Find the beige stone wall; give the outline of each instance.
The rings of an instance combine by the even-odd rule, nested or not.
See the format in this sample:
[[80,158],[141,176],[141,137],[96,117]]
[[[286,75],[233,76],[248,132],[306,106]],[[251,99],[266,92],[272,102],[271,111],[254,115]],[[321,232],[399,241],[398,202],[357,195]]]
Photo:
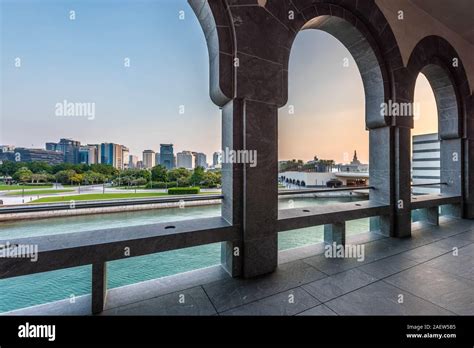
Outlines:
[[[474,46],[464,39],[458,34],[450,29],[415,5],[409,0],[376,0],[376,3],[384,14],[387,20],[390,24],[400,48],[402,57],[405,65],[407,64],[410,54],[418,42],[423,38],[430,35],[436,35],[444,38],[456,49],[465,67],[469,82],[471,93],[474,89]],[[398,16],[398,10],[404,11],[404,19],[399,21]]]

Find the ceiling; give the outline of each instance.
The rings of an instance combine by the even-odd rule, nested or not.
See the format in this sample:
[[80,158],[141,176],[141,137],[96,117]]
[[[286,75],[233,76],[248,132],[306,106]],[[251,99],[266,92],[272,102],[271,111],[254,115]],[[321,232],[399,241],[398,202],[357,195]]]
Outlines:
[[472,44],[474,44],[474,0],[410,0],[413,4],[421,9],[444,24],[445,26],[461,35],[461,36]]

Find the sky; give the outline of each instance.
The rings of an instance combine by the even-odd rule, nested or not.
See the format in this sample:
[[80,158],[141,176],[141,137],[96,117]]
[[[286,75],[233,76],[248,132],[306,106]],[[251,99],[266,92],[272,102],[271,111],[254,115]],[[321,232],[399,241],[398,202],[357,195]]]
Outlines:
[[[289,93],[287,105],[279,110],[279,160],[299,159],[310,160],[316,156],[321,159],[333,159],[338,163],[346,163],[351,160],[356,149],[359,160],[368,164],[368,133],[365,129],[365,100],[362,79],[356,64],[349,51],[334,36],[319,30],[310,29],[299,32],[291,50],[289,69]],[[437,111],[433,92],[425,76],[420,73],[416,83],[414,100],[419,106],[419,116],[416,120],[412,134],[419,134],[437,132]],[[292,108],[293,114],[289,113]]]
[[[209,98],[209,67],[207,47],[202,30],[193,12],[185,0],[0,0],[1,6],[1,91],[0,144],[42,148],[46,142],[55,142],[62,138],[71,138],[86,143],[115,142],[129,147],[131,154],[140,156],[144,149],[159,151],[159,143],[174,143],[176,152],[184,150],[206,152],[209,162],[213,152],[221,148],[221,112]],[[368,161],[368,135],[364,126],[364,95],[361,78],[354,61],[343,45],[329,34],[316,30],[306,30],[298,34],[291,53],[288,104],[279,110],[279,159],[310,159],[315,155],[340,162],[350,160],[355,149],[363,163]],[[422,103],[422,116],[415,129],[422,133],[435,124],[436,114],[432,92],[425,78],[419,78],[416,96]],[[58,117],[55,113],[56,104],[64,102],[95,103],[95,117]],[[349,58],[349,67],[342,67],[343,58]],[[131,63],[129,67],[123,66],[127,57]],[[75,20],[70,19],[70,11],[75,11]],[[288,114],[290,104],[295,114]],[[180,106],[184,106],[184,113],[180,114]],[[19,67],[14,64],[21,60]]]

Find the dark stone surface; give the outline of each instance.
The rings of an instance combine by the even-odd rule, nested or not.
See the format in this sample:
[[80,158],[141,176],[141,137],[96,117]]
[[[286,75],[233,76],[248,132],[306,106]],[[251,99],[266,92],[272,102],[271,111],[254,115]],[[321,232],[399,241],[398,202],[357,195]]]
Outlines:
[[340,245],[344,246],[345,245],[346,235],[345,222],[341,222],[343,223],[328,224],[324,225],[324,239],[325,243],[331,245],[336,242],[336,245]]
[[296,315],[301,316],[336,316],[337,314],[325,305],[319,305],[317,306],[312,308],[298,314]]
[[294,315],[316,306],[321,303],[301,288],[297,288],[287,291],[250,303],[228,311],[222,312],[221,315],[249,315],[253,316],[260,315]]
[[436,206],[435,207],[431,207],[422,209],[419,210],[421,220],[425,220],[426,222],[434,225],[438,225],[439,223],[439,208],[440,207]]
[[423,264],[397,274],[386,279],[385,281],[397,287],[429,301],[456,314],[465,315],[474,313],[474,282],[468,279],[457,276],[428,266]]
[[419,263],[407,258],[400,255],[394,255],[368,264],[360,267],[358,269],[376,278],[381,279],[389,276],[416,265]]
[[92,307],[92,313],[95,314],[101,313],[105,308],[107,293],[107,267],[106,263],[101,263],[97,264],[92,264],[92,291],[91,295]]
[[[340,315],[453,315],[454,313],[435,305],[428,301],[413,295],[409,292],[400,289],[382,281],[379,281],[328,302],[324,304],[333,311]],[[400,295],[403,295],[403,303],[398,302]]]
[[264,276],[251,279],[233,279],[215,282],[203,286],[218,312],[221,312],[282,292],[325,277],[324,274],[307,264],[301,261],[290,262],[279,266],[277,272]]
[[455,251],[445,254],[433,260],[426,263],[427,266],[434,268],[474,281],[474,244],[471,243],[470,245],[463,247],[459,246],[459,244],[455,242],[457,249],[455,253]]
[[104,311],[101,315],[122,315],[126,316],[131,315],[154,315],[179,316],[184,315],[188,316],[199,315],[214,315],[216,312],[201,286],[194,288],[188,289],[147,300]]
[[376,278],[357,269],[352,269],[333,276],[329,277],[304,285],[303,289],[322,302],[326,302],[340,296],[376,281]]

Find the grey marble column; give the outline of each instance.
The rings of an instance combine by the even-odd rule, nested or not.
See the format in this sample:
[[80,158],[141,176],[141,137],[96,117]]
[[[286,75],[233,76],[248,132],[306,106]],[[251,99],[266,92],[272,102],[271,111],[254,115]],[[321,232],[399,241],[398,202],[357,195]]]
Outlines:
[[394,156],[395,158],[393,163],[394,177],[394,202],[395,210],[393,231],[390,235],[394,237],[407,237],[411,236],[411,162],[410,157],[411,129],[407,127],[397,127],[399,126],[393,128],[394,146]]
[[101,313],[105,307],[107,292],[107,266],[105,262],[103,263],[98,263],[92,264],[92,292],[91,296],[92,306],[92,313],[97,314]]
[[[370,191],[370,199],[393,207],[393,203],[391,199],[393,176],[395,172],[392,153],[393,139],[392,131],[391,127],[381,127],[379,128],[371,129],[369,135],[369,144],[370,148],[369,155],[370,156],[369,163],[370,186],[374,187]],[[389,236],[392,235],[393,227],[393,214],[371,218],[370,223],[370,230],[376,232]]]
[[[243,214],[243,168],[242,164],[236,163],[230,163],[224,160],[222,166],[222,191],[224,198],[222,204],[222,217],[235,226],[242,228]],[[242,99],[234,99],[225,105],[222,110],[222,151],[231,150],[237,151],[243,149],[243,106],[244,104]],[[224,269],[233,277],[242,275],[242,263],[243,251],[241,242],[223,242],[221,249],[221,263]]]
[[244,132],[243,143],[244,149],[250,151],[256,151],[257,157],[257,163],[255,167],[245,163],[243,175],[244,180],[243,231],[244,256],[243,263],[243,276],[251,277],[271,272],[277,267],[278,259],[278,238],[277,231],[278,203],[278,191],[277,178],[278,168],[277,109],[275,105],[254,101],[244,100],[244,121],[243,128]]
[[467,137],[464,141],[464,171],[465,175],[464,179],[465,183],[464,202],[464,206],[463,217],[471,219],[474,219],[474,95],[471,94],[466,103],[466,115],[467,119],[466,126],[466,133]]

